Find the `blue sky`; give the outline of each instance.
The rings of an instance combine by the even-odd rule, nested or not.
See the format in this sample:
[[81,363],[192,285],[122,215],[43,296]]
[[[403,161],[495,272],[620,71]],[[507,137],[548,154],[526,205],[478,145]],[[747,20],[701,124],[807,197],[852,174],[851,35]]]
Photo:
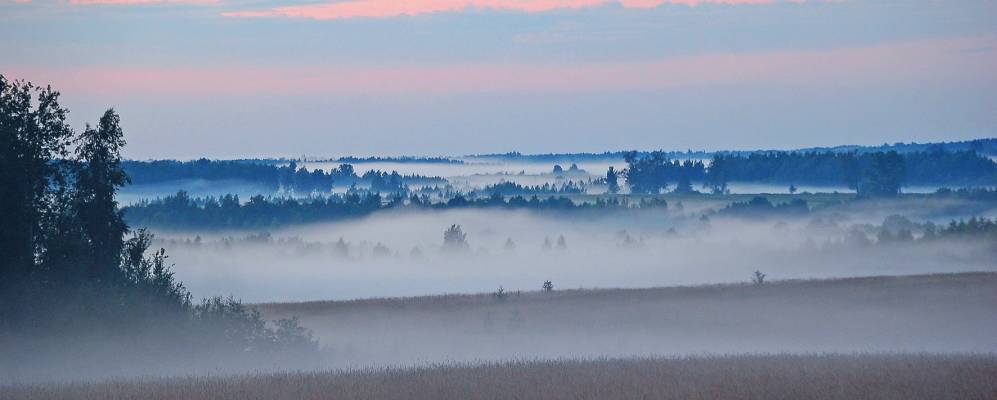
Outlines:
[[58,87],[77,127],[113,105],[121,114],[129,143],[127,155],[135,158],[366,154],[457,154],[512,151],[535,152],[597,151],[625,149],[735,149],[962,139],[996,136],[997,108],[997,1],[748,1],[700,2],[623,0],[358,0],[301,2],[112,0],[88,1],[0,1],[0,73]]

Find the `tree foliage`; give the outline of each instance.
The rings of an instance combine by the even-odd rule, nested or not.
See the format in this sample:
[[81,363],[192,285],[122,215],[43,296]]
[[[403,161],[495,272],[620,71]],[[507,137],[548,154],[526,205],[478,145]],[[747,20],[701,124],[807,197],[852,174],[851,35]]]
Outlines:
[[[273,329],[237,301],[212,299],[194,307],[188,290],[176,280],[164,249],[149,251],[153,236],[141,228],[126,240],[129,229],[115,199],[118,189],[130,180],[122,168],[120,152],[125,143],[119,117],[111,108],[104,113],[95,127],[88,126],[77,136],[65,122],[68,111],[58,104],[58,93],[49,88],[39,89],[26,82],[10,82],[0,74],[0,209],[3,219],[0,249],[5,261],[0,266],[0,338],[45,336],[66,332],[82,335],[87,329],[124,332],[157,331],[164,338],[186,337],[192,341],[200,333],[238,351],[259,347],[263,337],[272,351],[282,343],[315,343],[293,320],[279,321]],[[66,149],[71,144],[76,148],[72,155]]]

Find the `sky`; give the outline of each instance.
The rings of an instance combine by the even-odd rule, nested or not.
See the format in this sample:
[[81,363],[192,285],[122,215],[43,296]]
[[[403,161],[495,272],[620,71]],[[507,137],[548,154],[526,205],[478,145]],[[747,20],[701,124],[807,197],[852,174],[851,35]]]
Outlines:
[[696,150],[775,148],[958,140],[997,136],[997,1],[815,0],[189,0],[0,0],[0,74],[58,88],[77,130],[112,106],[120,113],[127,140],[126,157],[138,159],[159,158],[373,155],[452,155],[515,151],[534,153],[639,149]]

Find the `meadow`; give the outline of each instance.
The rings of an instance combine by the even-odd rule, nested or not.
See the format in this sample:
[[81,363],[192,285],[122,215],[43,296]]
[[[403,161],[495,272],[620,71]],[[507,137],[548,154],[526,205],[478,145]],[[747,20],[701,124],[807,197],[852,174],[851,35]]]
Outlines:
[[748,283],[640,289],[583,289],[450,295],[341,301],[257,304],[267,319],[295,316],[324,344],[332,365],[348,368],[366,365],[416,365],[454,361],[467,362],[516,358],[615,357],[750,353],[851,353],[886,352],[980,353],[997,351],[997,315],[993,314],[997,298],[997,273],[967,273],[885,277],[778,281],[761,284]]
[[852,355],[798,355],[777,354],[670,358],[640,358],[573,360],[525,360],[478,364],[449,363],[415,368],[377,368],[320,372],[282,372],[219,377],[208,376],[122,380],[57,385],[0,387],[0,398],[13,400],[62,399],[68,400],[131,399],[249,400],[254,399],[536,399],[725,399],[900,400],[993,399],[997,394],[997,357],[990,355],[876,354]]

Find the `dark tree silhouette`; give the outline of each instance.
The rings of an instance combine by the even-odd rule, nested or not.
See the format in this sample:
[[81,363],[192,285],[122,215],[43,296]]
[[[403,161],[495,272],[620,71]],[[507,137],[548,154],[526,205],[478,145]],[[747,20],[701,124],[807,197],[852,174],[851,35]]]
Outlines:
[[96,128],[88,126],[76,140],[76,153],[75,164],[78,169],[74,195],[74,200],[81,226],[90,251],[87,258],[87,271],[90,278],[101,280],[113,279],[122,249],[122,238],[128,229],[115,199],[116,190],[128,182],[128,178],[121,168],[120,151],[125,144],[119,118],[112,108],[103,113]]
[[859,196],[868,197],[886,197],[895,196],[899,194],[902,185],[906,177],[906,165],[903,157],[894,151],[884,153],[875,153],[870,156],[871,158],[869,165],[863,172],[861,180],[859,182],[857,189]]
[[623,173],[632,193],[639,194],[658,194],[667,189],[669,183],[674,182],[679,184],[677,191],[684,193],[692,192],[691,183],[695,179],[701,181],[705,178],[706,171],[705,166],[701,161],[685,160],[687,161],[669,160],[665,152],[656,151],[644,155],[634,152],[627,152],[624,158],[628,165],[627,169]]
[[23,81],[10,81],[0,74],[0,211],[4,216],[0,225],[0,254],[4,258],[0,270],[0,324],[11,321],[15,316],[17,300],[28,288],[25,283],[35,271],[35,255],[44,250],[45,233],[40,229],[48,211],[59,206],[52,204],[54,193],[64,187],[65,180],[57,162],[66,156],[66,146],[73,132],[65,122],[68,111],[58,103],[59,93],[48,87],[40,88]]
[[616,194],[620,191],[620,187],[618,181],[619,172],[615,170],[613,166],[610,166],[607,171],[606,178],[606,182],[608,186],[608,192],[612,194]]
[[[118,115],[109,109],[94,127],[89,126],[77,137],[64,121],[68,111],[58,105],[58,93],[49,88],[39,89],[29,83],[10,82],[0,74],[0,228],[0,338],[0,354],[8,355],[26,348],[36,351],[46,348],[35,343],[20,347],[17,340],[75,339],[90,332],[128,337],[120,345],[138,349],[164,339],[184,346],[217,339],[209,348],[236,352],[280,350],[291,344],[312,348],[315,343],[293,320],[278,321],[276,329],[267,326],[256,313],[247,313],[241,303],[219,300],[193,306],[186,288],[175,280],[164,249],[150,252],[151,235],[142,229],[125,241],[127,229],[115,200],[116,190],[129,180],[121,167],[120,150],[125,143]],[[210,327],[230,323],[243,324],[251,329],[239,333]],[[75,143],[76,151],[72,159],[66,150],[68,143]]]

